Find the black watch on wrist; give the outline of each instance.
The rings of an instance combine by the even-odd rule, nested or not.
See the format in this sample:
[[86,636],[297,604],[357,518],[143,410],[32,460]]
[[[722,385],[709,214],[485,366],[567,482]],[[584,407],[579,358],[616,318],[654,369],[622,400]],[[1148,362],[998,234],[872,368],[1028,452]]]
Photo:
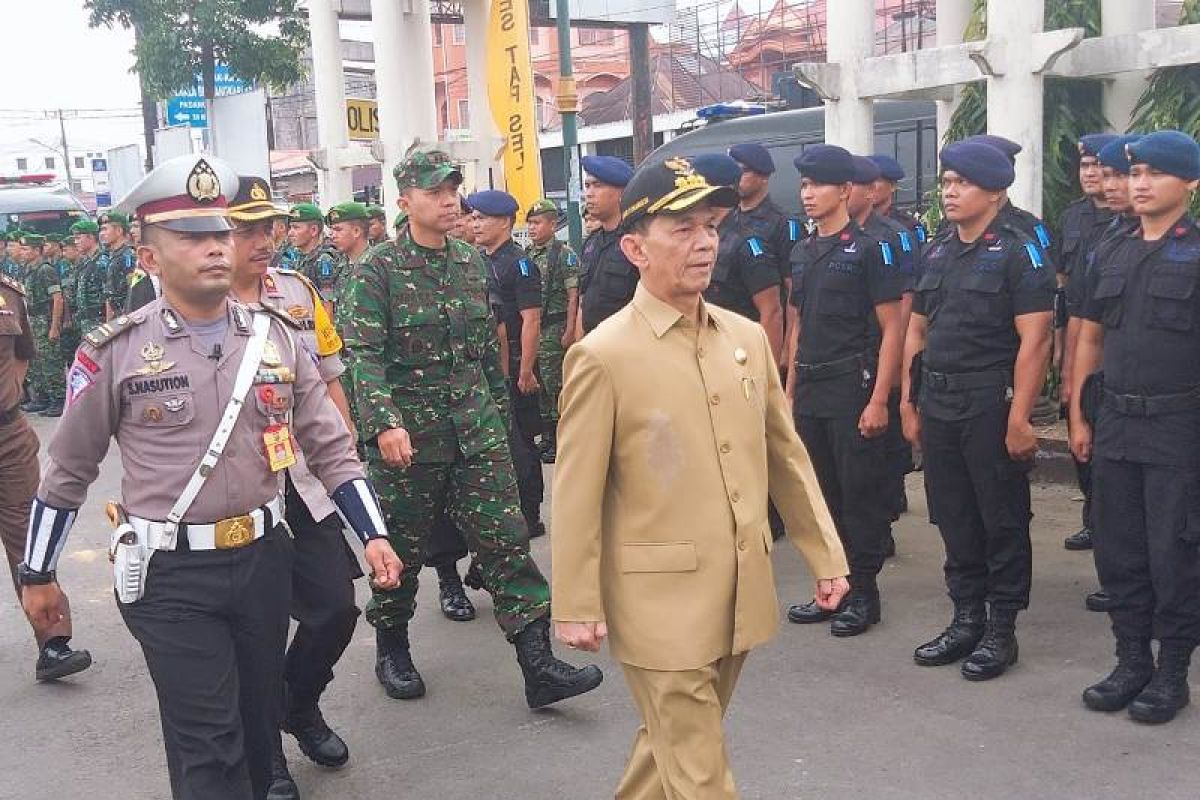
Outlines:
[[40,585],[46,585],[52,583],[57,579],[54,571],[46,572],[41,572],[33,570],[26,563],[22,563],[18,566],[17,575],[18,582],[21,586]]

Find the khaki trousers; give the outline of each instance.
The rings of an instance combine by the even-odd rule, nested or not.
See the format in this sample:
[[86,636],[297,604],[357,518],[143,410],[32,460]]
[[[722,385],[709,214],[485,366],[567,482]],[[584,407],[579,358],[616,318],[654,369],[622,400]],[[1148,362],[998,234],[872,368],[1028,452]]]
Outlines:
[[626,679],[643,720],[637,732],[631,757],[616,793],[617,800],[734,800],[738,797],[725,750],[722,721],[745,660],[746,652],[722,658],[700,669],[681,671],[656,671],[623,664]]

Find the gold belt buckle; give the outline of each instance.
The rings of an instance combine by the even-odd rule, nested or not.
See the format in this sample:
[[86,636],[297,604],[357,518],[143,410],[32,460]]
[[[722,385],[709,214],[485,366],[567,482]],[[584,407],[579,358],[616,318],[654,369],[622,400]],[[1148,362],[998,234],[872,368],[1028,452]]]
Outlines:
[[252,542],[254,531],[254,521],[251,515],[243,515],[218,521],[215,525],[214,539],[215,547],[219,550],[240,548]]

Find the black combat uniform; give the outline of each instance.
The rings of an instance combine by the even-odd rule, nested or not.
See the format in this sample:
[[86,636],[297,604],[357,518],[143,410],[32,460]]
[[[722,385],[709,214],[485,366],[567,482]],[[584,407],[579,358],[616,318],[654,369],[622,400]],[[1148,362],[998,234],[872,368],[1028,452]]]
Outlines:
[[[768,197],[752,209],[746,210],[736,207],[729,215],[739,228],[760,238],[774,259],[781,283],[790,279],[791,275],[790,253],[803,234],[803,225],[797,220],[789,217]],[[783,303],[788,300],[784,296]]]
[[710,283],[703,295],[706,301],[735,312],[755,321],[759,321],[759,313],[752,298],[760,292],[781,284],[778,266],[778,259],[765,240],[755,233],[743,228],[734,214],[729,214],[719,228],[719,248]]
[[580,258],[580,287],[583,325],[584,333],[590,332],[601,322],[626,305],[632,298],[639,279],[639,273],[622,252],[619,242],[625,232],[621,226],[612,231],[601,229],[594,232],[584,241]]

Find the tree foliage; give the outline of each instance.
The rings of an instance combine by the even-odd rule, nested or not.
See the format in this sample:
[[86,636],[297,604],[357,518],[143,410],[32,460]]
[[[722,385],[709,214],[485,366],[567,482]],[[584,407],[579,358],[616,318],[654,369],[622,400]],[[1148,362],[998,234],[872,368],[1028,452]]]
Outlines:
[[84,0],[92,28],[120,26],[136,30],[134,71],[141,74],[144,86],[155,100],[192,88],[197,76],[201,76],[203,95],[210,99],[215,93],[214,71],[217,64],[227,65],[233,76],[242,80],[281,89],[303,78],[302,54],[308,42],[307,21],[297,8],[298,0]]

